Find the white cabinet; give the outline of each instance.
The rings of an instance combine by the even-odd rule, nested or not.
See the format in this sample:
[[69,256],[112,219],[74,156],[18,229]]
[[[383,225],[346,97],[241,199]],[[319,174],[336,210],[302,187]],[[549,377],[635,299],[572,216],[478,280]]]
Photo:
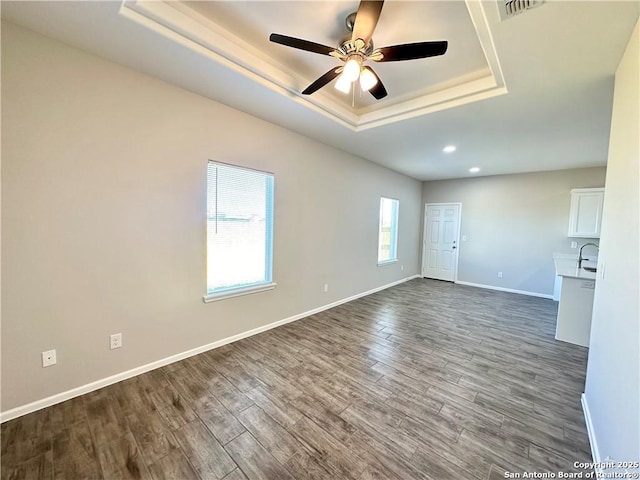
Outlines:
[[562,283],[557,318],[556,334],[555,338],[559,340],[587,347],[589,347],[595,280],[564,277]]
[[560,300],[560,296],[562,287],[562,276],[556,274],[554,283],[554,287],[553,300],[557,302],[558,301]]
[[599,238],[601,225],[604,197],[604,188],[580,188],[571,190],[571,201],[570,216],[568,237],[594,238]]

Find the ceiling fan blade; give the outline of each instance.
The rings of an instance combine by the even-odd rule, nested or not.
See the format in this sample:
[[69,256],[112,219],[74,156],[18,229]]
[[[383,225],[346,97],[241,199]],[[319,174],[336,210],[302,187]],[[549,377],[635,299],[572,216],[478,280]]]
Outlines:
[[320,77],[310,85],[303,91],[301,93],[305,95],[309,95],[315,92],[326,85],[339,75],[340,67],[337,67],[330,70]]
[[434,41],[430,42],[422,42],[383,47],[378,50],[383,54],[383,58],[377,61],[384,62],[410,60],[436,56],[442,55],[447,51],[448,43],[447,41]]
[[269,38],[271,42],[302,50],[320,54],[328,55],[335,50],[335,48],[293,37],[272,33]]
[[356,16],[352,34],[352,42],[359,38],[365,42],[366,46],[370,41],[380,16],[384,1],[375,1],[361,0]]
[[378,100],[379,100],[387,96],[387,92],[381,80],[374,70],[368,66],[363,68],[370,71],[376,78],[378,82],[368,91]]

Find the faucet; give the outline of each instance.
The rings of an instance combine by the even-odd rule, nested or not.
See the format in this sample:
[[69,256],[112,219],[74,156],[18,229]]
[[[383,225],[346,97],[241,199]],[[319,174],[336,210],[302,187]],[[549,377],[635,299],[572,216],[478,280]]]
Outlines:
[[578,264],[578,268],[581,268],[582,261],[585,260],[589,260],[584,258],[583,259],[582,252],[585,246],[593,246],[597,248],[599,251],[599,245],[595,243],[586,243],[581,246],[579,251]]

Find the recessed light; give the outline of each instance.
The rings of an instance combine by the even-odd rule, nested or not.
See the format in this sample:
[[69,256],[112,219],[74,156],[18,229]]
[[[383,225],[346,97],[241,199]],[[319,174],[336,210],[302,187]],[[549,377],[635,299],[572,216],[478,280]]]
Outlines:
[[447,153],[451,153],[455,151],[456,151],[456,146],[452,145],[448,145],[443,148],[443,152]]
[[480,171],[480,168],[476,167],[473,167],[469,169],[469,172],[474,173],[476,173]]

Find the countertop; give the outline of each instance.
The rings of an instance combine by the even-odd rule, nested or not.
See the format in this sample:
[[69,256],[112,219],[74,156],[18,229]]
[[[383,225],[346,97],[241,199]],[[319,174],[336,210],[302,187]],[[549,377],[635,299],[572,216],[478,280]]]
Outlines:
[[[596,279],[596,272],[590,272],[578,267],[578,261],[576,257],[571,255],[558,254],[554,254],[553,258],[557,275],[564,277],[568,277],[580,279]],[[581,266],[597,267],[597,257],[588,257],[590,261],[583,261]]]

